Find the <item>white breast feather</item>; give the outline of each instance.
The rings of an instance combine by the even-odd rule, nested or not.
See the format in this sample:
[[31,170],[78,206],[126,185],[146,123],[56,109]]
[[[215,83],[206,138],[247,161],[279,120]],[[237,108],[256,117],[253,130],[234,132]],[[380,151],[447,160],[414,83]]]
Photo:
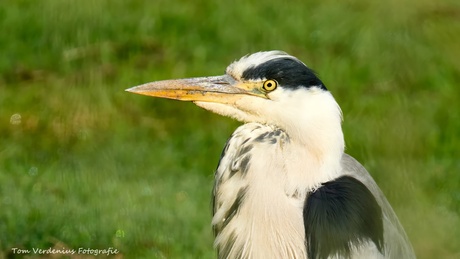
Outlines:
[[[274,131],[273,127],[250,123],[242,126],[236,131],[229,143],[229,147],[225,155],[222,159],[216,174],[216,180],[225,179],[216,189],[216,204],[222,204],[217,209],[213,221],[213,226],[226,220],[224,216],[230,208],[240,189],[247,187],[244,199],[239,208],[237,214],[216,237],[215,245],[218,249],[225,246],[228,241],[234,239],[233,248],[226,256],[230,258],[306,258],[305,241],[302,215],[303,201],[302,197],[291,197],[286,194],[284,169],[283,150],[289,144],[286,135],[280,135],[276,144],[255,141],[256,138],[264,133]],[[249,171],[244,175],[235,174],[229,180],[230,168],[245,140],[247,145],[253,145],[249,167]]]

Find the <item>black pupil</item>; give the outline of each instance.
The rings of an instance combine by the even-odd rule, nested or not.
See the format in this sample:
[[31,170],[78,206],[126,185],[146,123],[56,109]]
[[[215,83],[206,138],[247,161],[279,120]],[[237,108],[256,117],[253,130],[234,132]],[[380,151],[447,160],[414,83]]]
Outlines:
[[267,84],[268,89],[269,88],[273,85],[272,84],[271,82]]

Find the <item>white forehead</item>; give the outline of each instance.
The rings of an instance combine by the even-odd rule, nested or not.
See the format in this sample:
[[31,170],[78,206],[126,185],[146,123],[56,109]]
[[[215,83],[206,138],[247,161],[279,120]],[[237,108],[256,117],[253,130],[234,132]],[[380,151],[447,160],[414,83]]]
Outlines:
[[247,55],[236,61],[235,61],[228,66],[226,70],[226,73],[231,76],[237,80],[240,80],[244,71],[249,68],[257,66],[273,59],[279,58],[286,57],[297,60],[298,59],[282,51],[278,51],[270,51],[258,52],[253,54]]

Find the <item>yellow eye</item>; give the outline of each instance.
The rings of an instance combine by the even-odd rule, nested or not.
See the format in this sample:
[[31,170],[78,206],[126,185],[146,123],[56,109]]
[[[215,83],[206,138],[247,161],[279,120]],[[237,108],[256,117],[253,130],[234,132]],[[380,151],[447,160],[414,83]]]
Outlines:
[[278,84],[275,80],[266,80],[263,84],[262,88],[266,91],[270,92],[271,91],[275,90]]

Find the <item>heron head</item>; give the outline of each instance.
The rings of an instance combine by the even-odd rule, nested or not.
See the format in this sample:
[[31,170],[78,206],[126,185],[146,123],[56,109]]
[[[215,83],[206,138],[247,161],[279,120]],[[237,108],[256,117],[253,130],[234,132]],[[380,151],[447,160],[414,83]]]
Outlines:
[[273,125],[288,131],[295,131],[302,130],[302,123],[315,127],[321,127],[322,123],[317,123],[332,116],[339,121],[340,128],[341,114],[340,109],[332,96],[314,72],[298,59],[282,51],[268,51],[260,52],[245,56],[229,65],[224,75],[216,76],[159,81],[145,84],[128,89],[127,91],[139,94],[185,101],[191,101],[203,108],[222,115],[231,117],[244,122],[254,122]]

